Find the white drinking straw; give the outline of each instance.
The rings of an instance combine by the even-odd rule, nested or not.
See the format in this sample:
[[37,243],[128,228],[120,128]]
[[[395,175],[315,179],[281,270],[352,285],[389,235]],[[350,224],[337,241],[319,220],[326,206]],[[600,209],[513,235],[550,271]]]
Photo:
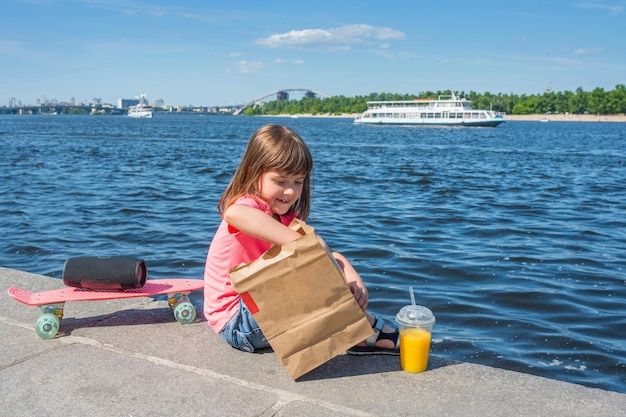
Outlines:
[[413,306],[416,306],[415,296],[414,294],[414,290],[413,286],[411,286],[409,287],[411,300]]

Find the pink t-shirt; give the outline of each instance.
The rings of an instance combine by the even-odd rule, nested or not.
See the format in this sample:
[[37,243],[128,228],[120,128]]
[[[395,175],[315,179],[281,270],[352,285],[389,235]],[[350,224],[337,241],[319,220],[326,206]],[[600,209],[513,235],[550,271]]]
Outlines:
[[[218,334],[238,311],[240,298],[232,286],[229,274],[230,270],[243,263],[248,263],[258,258],[273,245],[269,242],[255,238],[237,230],[222,220],[209,247],[204,274],[204,314],[210,327]],[[262,201],[247,196],[239,199],[235,204],[243,204],[260,210],[272,217],[273,213],[269,205]],[[296,212],[285,216],[280,216],[281,223],[288,225],[296,216]]]

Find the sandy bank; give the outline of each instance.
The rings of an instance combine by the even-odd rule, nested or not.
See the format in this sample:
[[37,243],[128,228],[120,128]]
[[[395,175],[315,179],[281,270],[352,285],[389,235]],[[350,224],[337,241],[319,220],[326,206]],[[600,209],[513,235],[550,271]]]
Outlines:
[[587,114],[583,115],[579,114],[537,114],[533,115],[506,115],[505,119],[511,121],[549,121],[594,122],[626,122],[626,115],[623,114],[619,115],[595,115]]

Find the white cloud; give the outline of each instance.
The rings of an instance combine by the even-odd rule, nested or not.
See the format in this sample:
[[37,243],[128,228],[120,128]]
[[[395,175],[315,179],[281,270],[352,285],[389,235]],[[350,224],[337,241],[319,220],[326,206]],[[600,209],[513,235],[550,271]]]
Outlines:
[[254,41],[257,44],[273,48],[289,47],[314,48],[348,49],[354,45],[375,43],[382,40],[403,40],[406,36],[404,33],[390,28],[379,27],[363,24],[355,24],[337,28],[325,29],[313,29],[295,30],[285,33],[272,35],[266,38],[258,39]]
[[263,63],[261,62],[252,62],[243,60],[238,63],[239,71],[240,73],[244,74],[249,73],[253,73],[257,72],[263,67]]
[[296,65],[304,64],[304,60],[300,59],[292,60],[294,61],[289,61],[285,59],[279,58],[278,58],[274,60],[275,63],[280,64],[286,64],[290,63]]
[[602,9],[607,10],[612,14],[619,14],[623,11],[624,7],[619,5],[614,5],[598,3],[578,3],[577,7],[585,9]]
[[601,52],[604,50],[601,48],[580,48],[573,51],[574,55],[579,55],[596,54]]

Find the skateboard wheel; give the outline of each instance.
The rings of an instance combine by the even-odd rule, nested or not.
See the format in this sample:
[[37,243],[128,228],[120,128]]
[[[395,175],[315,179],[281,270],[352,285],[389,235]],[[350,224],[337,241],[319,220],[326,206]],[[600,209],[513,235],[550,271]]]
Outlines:
[[56,315],[49,313],[41,315],[37,321],[35,330],[38,336],[43,339],[50,339],[55,337],[58,331],[60,322]]
[[178,304],[174,309],[174,314],[175,318],[179,323],[184,324],[188,324],[194,321],[196,317],[196,310],[194,306],[189,302],[184,301]]

